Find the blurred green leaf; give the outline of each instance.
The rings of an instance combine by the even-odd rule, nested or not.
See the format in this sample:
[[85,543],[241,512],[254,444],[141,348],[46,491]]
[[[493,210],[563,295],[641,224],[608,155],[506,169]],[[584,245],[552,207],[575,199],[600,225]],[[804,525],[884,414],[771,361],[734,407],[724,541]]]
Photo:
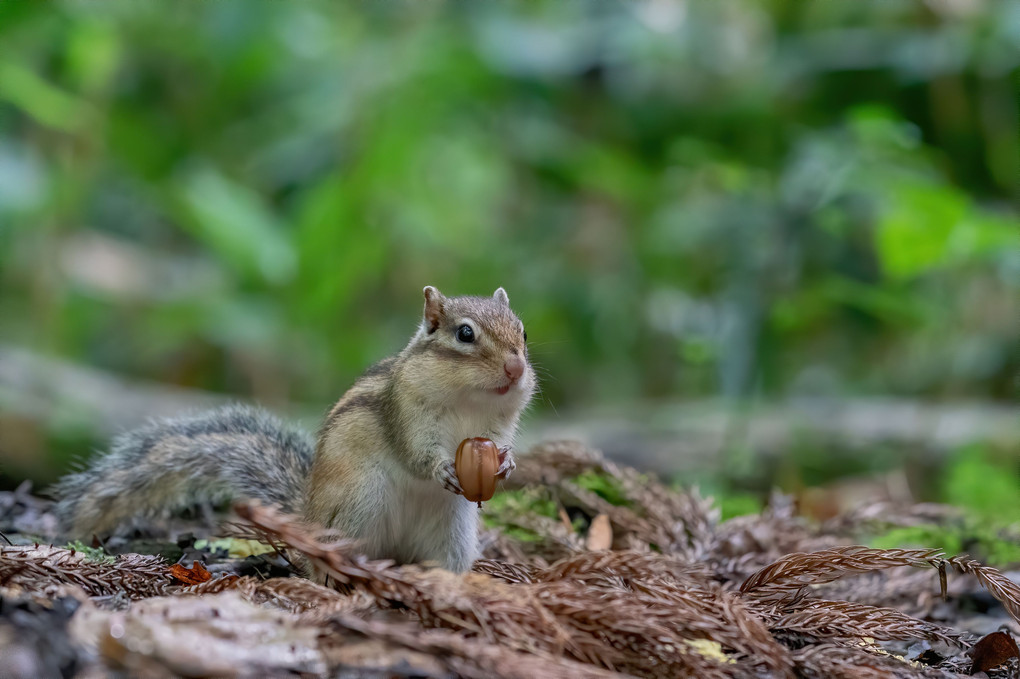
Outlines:
[[603,499],[616,506],[629,506],[631,503],[618,479],[609,474],[603,474],[593,470],[588,470],[577,476],[573,480],[577,485],[596,494]]
[[757,514],[761,512],[763,508],[763,503],[760,497],[747,493],[729,493],[717,498],[716,497],[719,506],[721,519],[725,521],[731,518],[752,514]]
[[95,113],[87,103],[53,85],[34,73],[23,64],[5,55],[0,60],[0,100],[5,100],[20,108],[42,125],[67,132],[72,132],[81,129],[94,122]]
[[206,167],[188,173],[180,183],[179,196],[187,210],[183,224],[202,242],[241,272],[257,276],[273,286],[289,282],[296,272],[297,257],[282,225],[254,191],[229,179],[214,169]]
[[80,89],[91,91],[105,87],[113,76],[120,57],[120,45],[116,33],[109,23],[98,19],[92,20],[84,20],[75,26],[68,39],[68,56],[69,68]]
[[981,516],[1002,521],[1020,521],[1020,476],[1017,472],[1015,459],[1007,459],[996,463],[990,460],[983,448],[971,446],[961,449],[946,471],[944,492],[946,500],[953,505],[967,508]]
[[893,205],[883,213],[877,228],[876,245],[885,272],[895,278],[909,278],[925,272],[943,262],[948,252],[948,245],[954,229],[960,224],[969,206],[967,198],[959,192],[949,187],[904,184],[890,188],[889,199]]
[[1020,251],[1020,219],[986,211],[973,210],[962,223],[957,226],[952,235],[948,246],[949,256],[963,264],[977,257]]

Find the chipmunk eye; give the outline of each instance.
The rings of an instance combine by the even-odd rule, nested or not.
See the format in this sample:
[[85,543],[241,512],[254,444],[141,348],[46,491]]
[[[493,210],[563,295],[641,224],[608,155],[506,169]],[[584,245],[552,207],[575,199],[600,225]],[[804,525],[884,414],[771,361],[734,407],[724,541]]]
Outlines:
[[459,326],[456,332],[456,338],[460,341],[466,343],[472,343],[475,338],[474,332],[470,325],[466,324]]
[[525,342],[526,342],[528,338],[526,330],[523,330],[523,338]]

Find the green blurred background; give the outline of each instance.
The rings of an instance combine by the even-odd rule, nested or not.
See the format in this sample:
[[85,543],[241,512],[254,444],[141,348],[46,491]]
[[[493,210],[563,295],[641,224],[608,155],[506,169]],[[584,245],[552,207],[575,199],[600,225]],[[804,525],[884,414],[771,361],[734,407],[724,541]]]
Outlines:
[[[351,2],[0,2],[0,459],[7,488],[28,476],[45,483],[121,425],[215,394],[257,401],[315,425],[315,418],[368,364],[401,348],[417,324],[425,283],[451,294],[487,294],[502,284],[528,329],[543,389],[528,422],[535,433],[569,420],[584,432],[586,415],[668,413],[678,404],[719,404],[743,413],[765,404],[895,397],[896,403],[969,404],[1000,415],[1016,395],[1020,314],[1020,227],[1017,217],[1020,3],[977,0],[806,2],[775,0],[479,3]],[[883,467],[889,449],[854,454],[861,464],[836,464],[817,446],[797,463],[739,467],[759,483],[792,486]],[[1005,498],[1017,492],[1015,447],[963,446],[971,436],[953,439],[948,464],[978,464],[968,479],[1006,468]]]

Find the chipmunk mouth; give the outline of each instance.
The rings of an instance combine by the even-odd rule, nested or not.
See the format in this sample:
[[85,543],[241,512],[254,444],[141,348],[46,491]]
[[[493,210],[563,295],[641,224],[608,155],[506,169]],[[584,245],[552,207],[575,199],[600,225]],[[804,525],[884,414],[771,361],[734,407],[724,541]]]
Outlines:
[[515,383],[514,381],[511,381],[499,387],[488,390],[498,395],[505,395],[513,387]]

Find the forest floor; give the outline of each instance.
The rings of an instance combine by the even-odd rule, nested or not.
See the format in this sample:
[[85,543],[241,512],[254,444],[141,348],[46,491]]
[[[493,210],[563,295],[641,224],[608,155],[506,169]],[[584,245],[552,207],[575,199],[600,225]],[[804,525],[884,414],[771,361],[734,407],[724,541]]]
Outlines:
[[[4,677],[211,676],[274,677],[655,677],[1018,677],[1019,572],[994,569],[966,556],[913,545],[888,549],[866,546],[878,534],[916,535],[919,527],[964,525],[957,509],[943,505],[870,503],[821,523],[800,517],[791,498],[775,493],[763,512],[722,520],[715,501],[605,460],[577,443],[546,443],[522,458],[516,474],[482,510],[484,557],[465,575],[364,559],[354,545],[323,534],[269,508],[239,504],[229,522],[179,519],[146,523],[128,535],[86,545],[58,540],[49,502],[23,488],[0,496],[0,648]],[[330,575],[332,588],[296,576],[304,559]]]

